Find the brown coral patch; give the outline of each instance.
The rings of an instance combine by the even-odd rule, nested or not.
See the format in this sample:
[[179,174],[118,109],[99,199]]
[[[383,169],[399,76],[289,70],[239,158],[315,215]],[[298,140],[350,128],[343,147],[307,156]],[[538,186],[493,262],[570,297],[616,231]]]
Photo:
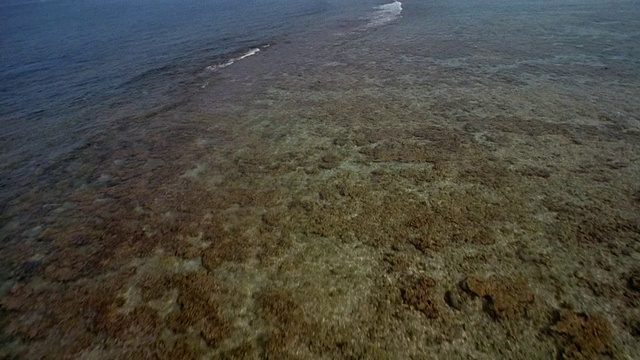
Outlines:
[[[29,355],[25,358],[41,358],[49,356],[53,358],[72,358],[83,350],[94,346],[107,336],[117,339],[130,338],[132,333],[155,335],[159,322],[156,311],[148,307],[137,307],[127,312],[119,307],[123,306],[122,298],[118,298],[125,280],[132,273],[126,272],[120,275],[99,278],[99,283],[53,284],[34,286],[17,284],[2,301],[2,306],[7,316],[7,324],[2,328],[5,335],[33,344],[27,349]],[[63,347],[57,344],[64,343]]]
[[610,344],[612,337],[612,331],[609,322],[603,317],[597,314],[577,313],[567,309],[562,309],[556,313],[556,322],[550,328],[552,335],[560,343],[562,359],[587,359],[595,357],[597,355],[606,355],[611,353]]
[[277,290],[261,293],[256,300],[260,305],[259,314],[270,328],[265,335],[263,346],[267,357],[281,358],[288,353],[288,350],[305,335],[306,329],[301,313],[301,309],[289,291]]
[[209,270],[213,270],[225,262],[241,262],[248,256],[249,244],[239,236],[237,237],[227,237],[217,240],[208,248],[202,253],[202,261],[205,268]]
[[138,281],[138,285],[140,289],[143,302],[144,301],[148,301],[160,298],[166,294],[173,286],[172,280],[166,275],[162,274],[150,273],[151,274],[146,274]]
[[401,289],[401,293],[404,303],[423,313],[427,318],[434,319],[439,316],[439,307],[437,303],[436,298],[434,295],[434,288],[436,284],[435,280],[426,276],[425,278],[421,278],[414,281],[409,285]]
[[180,311],[169,315],[167,324],[169,328],[178,333],[185,333],[192,329],[197,330],[200,334],[209,345],[214,345],[229,335],[232,329],[231,324],[225,319],[220,316],[219,306],[215,298],[216,293],[220,291],[219,287],[212,277],[203,272],[198,272],[187,275],[181,277],[176,281],[180,292],[178,300],[180,307]]
[[[388,329],[382,325],[384,316],[389,316],[390,309],[386,307],[375,311],[380,312],[364,323],[352,318],[346,318],[343,322],[337,323],[326,318],[321,319],[313,319],[319,314],[305,313],[308,304],[301,301],[314,302],[288,290],[278,289],[261,293],[256,299],[258,306],[258,315],[263,319],[266,326],[265,333],[257,340],[262,352],[262,358],[277,359],[319,358],[323,357],[336,358],[387,358],[374,338],[389,337]],[[397,290],[390,288],[390,294],[397,296]],[[385,303],[384,299],[379,302]]]
[[440,250],[444,247],[462,243],[485,245],[494,243],[499,235],[492,225],[498,222],[512,221],[522,212],[520,208],[509,207],[507,212],[503,204],[492,202],[485,191],[480,187],[472,187],[438,192],[428,200],[419,199],[416,195],[401,188],[389,188],[383,183],[368,188],[347,172],[338,172],[318,187],[318,199],[305,202],[291,210],[291,223],[298,227],[300,231],[306,234],[347,239],[357,238],[374,246],[399,245],[407,242],[425,254]]
[[635,220],[625,219],[620,216],[608,215],[602,217],[596,212],[586,216],[586,219],[578,223],[575,230],[579,241],[585,243],[602,243],[607,244],[616,238],[627,238],[640,240],[640,227]]
[[255,341],[246,341],[235,347],[231,349],[221,352],[218,357],[219,359],[230,360],[258,359],[259,350],[257,345]]
[[374,162],[390,162],[413,163],[433,162],[451,159],[458,152],[466,141],[464,136],[452,130],[435,126],[422,127],[406,133],[401,131],[393,137],[388,134],[394,130],[387,129],[360,134],[360,140],[356,140],[356,145],[363,146],[359,151],[368,160]]
[[[151,353],[149,357],[162,360],[187,359],[196,359],[200,357],[205,349],[200,342],[192,337],[184,336],[179,336],[173,344],[161,339],[157,341],[148,349]],[[134,359],[140,359],[140,349],[135,349],[128,358],[133,360]]]
[[102,308],[96,317],[96,321],[93,328],[94,331],[103,332],[109,336],[114,338],[125,339],[134,334],[138,336],[142,334],[149,334],[154,335],[160,330],[160,320],[157,311],[147,306],[139,306],[126,313],[118,311],[114,306]]
[[529,307],[535,300],[534,295],[525,280],[521,278],[517,278],[513,279],[504,277],[497,277],[481,278],[474,276],[470,276],[460,284],[463,290],[476,296],[482,297],[485,301],[484,307],[486,312],[493,318],[497,320],[512,320],[527,315],[527,311]]

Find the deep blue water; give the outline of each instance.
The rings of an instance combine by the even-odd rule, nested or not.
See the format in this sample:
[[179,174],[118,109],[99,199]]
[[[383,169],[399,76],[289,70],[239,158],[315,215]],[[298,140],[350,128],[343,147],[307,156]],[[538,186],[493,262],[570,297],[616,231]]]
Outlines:
[[149,81],[151,77],[195,70],[196,65],[241,48],[267,42],[273,37],[286,32],[289,22],[281,19],[294,19],[323,11],[327,6],[321,1],[307,1],[299,3],[277,0],[239,1],[222,0],[204,1],[130,1],[108,1],[58,1],[9,6],[3,6],[1,18],[2,50],[0,60],[0,80],[2,95],[0,115],[14,117],[35,116],[39,117],[58,116],[85,102],[102,101],[111,96],[125,92],[138,81]]
[[25,184],[36,174],[46,172],[47,167],[55,166],[76,149],[86,146],[102,127],[114,120],[133,117],[188,100],[189,95],[216,74],[206,71],[207,66],[223,63],[252,49],[284,41],[289,36],[301,36],[305,31],[345,14],[357,19],[360,11],[369,11],[373,5],[385,1],[285,0],[73,0],[25,2],[0,0],[0,152],[1,198],[10,198],[14,185]]

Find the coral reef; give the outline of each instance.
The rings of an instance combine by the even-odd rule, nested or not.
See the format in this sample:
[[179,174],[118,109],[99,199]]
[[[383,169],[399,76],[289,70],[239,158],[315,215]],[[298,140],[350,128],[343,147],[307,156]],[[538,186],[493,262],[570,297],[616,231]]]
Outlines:
[[557,314],[557,322],[550,327],[552,333],[559,341],[562,347],[561,352],[562,358],[569,359],[588,359],[593,358],[597,355],[610,354],[611,352],[610,344],[612,340],[612,330],[608,320],[597,314],[577,313],[567,309],[562,309]]
[[497,277],[483,278],[479,278],[475,276],[470,276],[461,283],[461,288],[466,291],[476,296],[482,297],[485,301],[485,311],[493,318],[499,320],[509,320],[527,315],[527,309],[534,301],[534,296],[525,279],[521,278],[514,279]]

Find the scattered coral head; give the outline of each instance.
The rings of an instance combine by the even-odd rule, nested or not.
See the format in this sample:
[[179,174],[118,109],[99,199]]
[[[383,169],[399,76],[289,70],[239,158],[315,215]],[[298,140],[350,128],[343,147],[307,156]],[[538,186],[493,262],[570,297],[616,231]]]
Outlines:
[[476,276],[470,276],[461,283],[461,288],[472,295],[481,297],[485,299],[485,311],[493,318],[497,320],[512,320],[527,315],[527,311],[530,305],[534,302],[535,298],[526,281],[521,278],[513,278],[495,276],[487,278],[480,278]]
[[434,288],[436,284],[435,280],[431,278],[425,277],[426,278],[421,278],[414,281],[409,285],[401,289],[401,293],[403,301],[417,310],[423,313],[427,318],[434,319],[439,316],[439,307],[437,303],[436,298],[434,295]]
[[597,314],[577,313],[567,309],[562,309],[556,313],[556,322],[550,329],[553,336],[558,340],[561,345],[561,354],[563,359],[589,359],[599,355],[606,355],[611,353],[610,344],[612,337],[612,332],[609,322],[603,317]]

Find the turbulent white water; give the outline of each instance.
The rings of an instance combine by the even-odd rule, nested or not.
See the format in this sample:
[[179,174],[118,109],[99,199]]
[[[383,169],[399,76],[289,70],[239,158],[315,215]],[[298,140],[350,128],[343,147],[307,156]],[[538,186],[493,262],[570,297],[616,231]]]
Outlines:
[[397,19],[400,17],[403,9],[401,1],[394,1],[394,2],[382,5],[375,7],[375,11],[372,17],[365,27],[369,28],[384,25]]
[[[206,70],[213,71],[229,66],[240,60],[244,59],[257,53],[261,51],[261,49],[259,48],[254,48],[249,50],[240,56],[230,59],[224,63],[213,65],[207,67]],[[270,45],[266,45],[262,47],[265,48],[269,46]]]

